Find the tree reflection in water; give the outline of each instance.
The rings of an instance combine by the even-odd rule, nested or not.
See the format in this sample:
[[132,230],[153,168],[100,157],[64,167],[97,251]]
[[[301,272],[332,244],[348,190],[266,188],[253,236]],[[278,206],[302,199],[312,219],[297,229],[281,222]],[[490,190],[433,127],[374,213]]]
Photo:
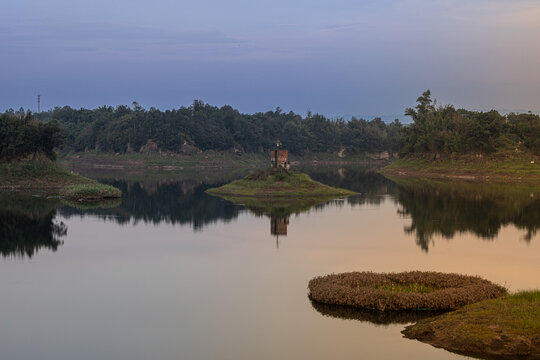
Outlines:
[[494,239],[504,225],[513,225],[524,231],[523,239],[530,242],[540,228],[540,186],[481,184],[462,184],[395,179],[390,180],[370,169],[347,167],[319,167],[303,170],[313,178],[335,187],[341,187],[356,191],[361,195],[338,200],[326,199],[305,199],[291,203],[281,200],[274,202],[245,199],[224,199],[206,194],[206,189],[224,184],[222,180],[169,180],[149,182],[132,182],[121,180],[104,181],[123,190],[122,204],[111,204],[108,208],[87,209],[80,206],[62,206],[58,212],[64,217],[95,215],[105,220],[127,225],[141,221],[157,224],[164,222],[172,224],[191,225],[196,231],[218,221],[229,222],[237,218],[242,211],[249,211],[258,216],[269,217],[270,233],[277,237],[283,237],[290,231],[290,215],[313,211],[322,211],[326,207],[361,206],[366,205],[377,206],[388,200],[397,203],[399,215],[410,218],[410,224],[403,230],[407,234],[413,234],[419,247],[427,252],[436,237],[451,239],[458,233],[469,232],[483,239]]
[[0,199],[0,254],[4,257],[9,257],[32,258],[42,247],[55,252],[63,243],[63,239],[67,233],[67,227],[63,222],[55,220],[56,214],[56,210],[60,202],[56,200],[34,199],[30,197],[19,196],[12,194],[1,194]]
[[450,240],[458,233],[470,232],[483,239],[490,240],[495,238],[502,227],[511,224],[517,228],[525,231],[523,239],[529,243],[540,227],[540,194],[538,186],[458,183],[450,183],[411,181],[402,181],[398,180],[399,192],[397,199],[400,206],[398,213],[411,218],[411,224],[404,229],[407,234],[416,234],[416,242],[426,253],[437,235]]

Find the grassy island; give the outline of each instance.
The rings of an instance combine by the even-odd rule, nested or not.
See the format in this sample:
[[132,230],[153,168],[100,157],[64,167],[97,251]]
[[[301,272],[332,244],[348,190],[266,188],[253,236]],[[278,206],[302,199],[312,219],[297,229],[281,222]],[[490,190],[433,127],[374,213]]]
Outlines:
[[93,200],[108,199],[121,198],[122,191],[112,186],[96,183],[92,184],[88,184],[72,185],[64,187],[62,191],[63,196],[67,199],[74,200],[78,199]]
[[418,340],[456,353],[489,359],[495,358],[516,359],[540,359],[540,290],[520,292],[503,298],[484,301],[466,306],[458,310],[428,319],[421,320],[417,324],[407,327],[403,332],[405,337]]
[[222,196],[239,197],[264,198],[331,198],[355,195],[356,193],[345,189],[341,189],[332,187],[313,180],[307,174],[298,173],[279,168],[277,169],[270,168],[266,170],[260,170],[253,173],[242,179],[234,181],[221,187],[207,190],[209,194]]
[[352,306],[364,309],[382,311],[413,310],[446,310],[457,309],[465,305],[488,299],[498,298],[506,294],[506,289],[481,278],[473,276],[432,272],[411,271],[400,273],[387,273],[355,272],[329,275],[315,278],[310,281],[308,286],[312,300],[328,304]]

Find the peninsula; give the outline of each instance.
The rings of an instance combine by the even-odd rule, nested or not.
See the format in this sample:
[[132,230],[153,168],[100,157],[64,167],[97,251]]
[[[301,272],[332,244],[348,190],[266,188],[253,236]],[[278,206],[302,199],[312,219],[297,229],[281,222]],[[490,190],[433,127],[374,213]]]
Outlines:
[[2,141],[0,145],[0,190],[19,191],[39,190],[50,195],[57,195],[73,199],[97,200],[107,198],[117,198],[121,196],[121,191],[113,187],[101,184],[95,181],[64,169],[57,164],[55,149],[63,146],[65,139],[60,128],[56,122],[41,123],[29,112],[16,114],[6,114],[0,115],[0,137]]

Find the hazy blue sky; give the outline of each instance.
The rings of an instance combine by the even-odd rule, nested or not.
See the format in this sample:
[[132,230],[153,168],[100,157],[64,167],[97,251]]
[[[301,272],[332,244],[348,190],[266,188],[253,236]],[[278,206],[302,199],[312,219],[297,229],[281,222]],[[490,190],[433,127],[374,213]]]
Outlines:
[[332,116],[350,114],[400,114],[428,87],[440,102],[476,109],[511,109],[536,110],[540,108],[540,0],[331,0],[271,0],[207,0],[189,1],[167,0],[85,0],[3,0],[0,9],[0,110],[12,107],[36,108],[36,93],[42,93],[42,108],[48,109],[58,105],[81,107],[126,104],[137,101],[144,107],[172,108],[191,104],[195,98],[216,105],[230,104],[244,112],[265,111],[277,107],[305,114],[307,109]]

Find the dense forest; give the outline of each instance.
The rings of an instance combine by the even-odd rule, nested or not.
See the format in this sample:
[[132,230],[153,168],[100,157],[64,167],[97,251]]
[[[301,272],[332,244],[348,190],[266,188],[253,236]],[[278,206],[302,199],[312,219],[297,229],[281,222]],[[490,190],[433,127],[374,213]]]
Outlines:
[[398,121],[387,125],[379,118],[369,121],[354,118],[349,121],[329,119],[322,115],[308,113],[305,118],[292,112],[285,113],[280,109],[263,113],[243,114],[229,106],[217,107],[195,100],[192,106],[163,111],[153,108],[146,110],[134,102],[133,106],[103,107],[92,110],[63,107],[39,114],[41,120],[45,121],[55,119],[64,130],[66,138],[66,149],[77,152],[92,150],[119,153],[152,150],[187,153],[208,150],[246,152],[265,152],[274,146],[278,139],[291,153],[300,154],[307,152],[337,152],[344,149],[346,153],[351,154],[367,152],[398,151],[400,134],[402,126]]
[[502,115],[494,110],[487,112],[476,112],[460,109],[455,109],[452,105],[438,106],[431,98],[431,94],[428,89],[417,100],[418,104],[415,109],[408,108],[405,114],[411,117],[414,122],[409,126],[403,128],[401,147],[401,154],[460,154],[476,152],[482,153],[509,152],[524,148],[540,156],[540,116],[531,113]]
[[304,117],[292,112],[285,113],[280,109],[263,113],[243,114],[229,106],[217,107],[195,100],[191,106],[171,110],[145,109],[135,103],[130,107],[123,105],[115,107],[106,106],[95,109],[74,109],[67,106],[33,115],[21,109],[17,112],[10,110],[0,115],[0,160],[9,161],[27,157],[32,154],[42,153],[54,159],[54,148],[64,145],[67,151],[79,152],[96,150],[101,152],[120,153],[156,151],[189,154],[207,150],[255,153],[267,152],[279,140],[291,153],[301,155],[307,152],[321,152],[355,154],[382,152],[399,153],[403,156],[422,154],[455,155],[453,154],[509,152],[525,150],[540,155],[540,116],[531,113],[502,115],[496,111],[478,112],[455,108],[451,105],[437,106],[428,89],[418,98],[416,108],[407,108],[405,114],[412,118],[413,123],[404,127],[396,120],[388,125],[379,118],[369,121],[353,118],[349,121],[330,119],[322,115],[309,113]]
[[0,115],[0,162],[8,162],[36,156],[43,155],[52,160],[56,159],[54,150],[64,144],[65,139],[56,121],[42,122],[38,122],[31,112],[26,112],[22,110],[18,112],[9,111]]

